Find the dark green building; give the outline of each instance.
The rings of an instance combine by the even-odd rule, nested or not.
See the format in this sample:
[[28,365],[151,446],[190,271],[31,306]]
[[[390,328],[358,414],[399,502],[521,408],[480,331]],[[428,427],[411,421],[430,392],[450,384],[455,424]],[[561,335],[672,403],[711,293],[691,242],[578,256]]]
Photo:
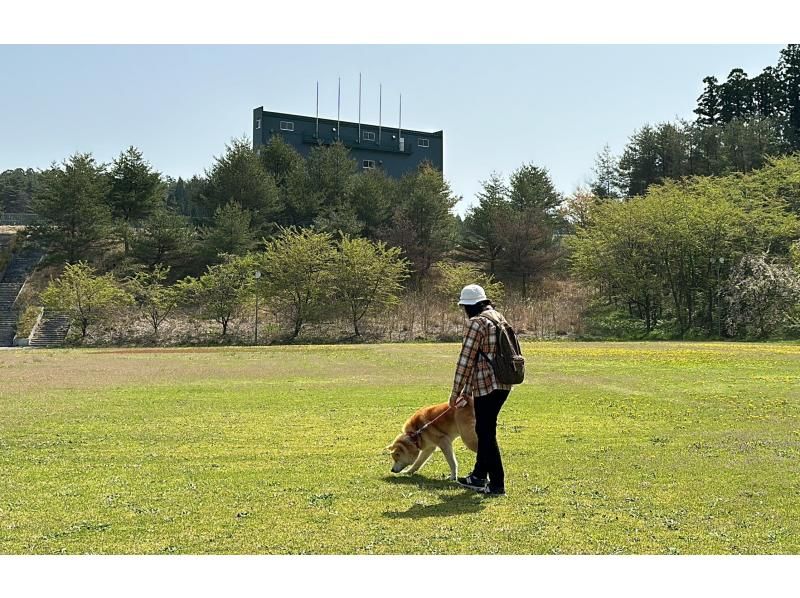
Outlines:
[[253,140],[254,150],[266,144],[273,135],[279,135],[305,157],[315,145],[329,145],[340,140],[349,150],[361,169],[381,168],[390,176],[397,177],[415,169],[425,161],[443,173],[443,131],[427,132],[399,128],[266,111],[260,107],[253,110]]

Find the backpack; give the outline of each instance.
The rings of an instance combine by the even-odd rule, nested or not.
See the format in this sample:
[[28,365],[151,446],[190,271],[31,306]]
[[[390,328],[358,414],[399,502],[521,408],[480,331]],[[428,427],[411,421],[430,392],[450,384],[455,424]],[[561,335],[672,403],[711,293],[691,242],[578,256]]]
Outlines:
[[516,334],[513,329],[503,317],[486,315],[492,310],[488,310],[478,317],[484,317],[496,325],[496,352],[494,361],[490,360],[486,354],[479,350],[479,352],[489,363],[493,370],[497,381],[503,384],[519,384],[523,382],[525,373],[525,361],[521,354],[521,348]]

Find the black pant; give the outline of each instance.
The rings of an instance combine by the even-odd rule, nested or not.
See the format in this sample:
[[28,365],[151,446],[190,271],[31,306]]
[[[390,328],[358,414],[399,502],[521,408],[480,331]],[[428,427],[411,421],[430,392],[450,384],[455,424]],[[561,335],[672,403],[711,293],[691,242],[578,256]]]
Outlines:
[[474,402],[476,421],[475,427],[478,440],[478,446],[476,462],[472,475],[484,479],[488,477],[490,486],[495,489],[504,489],[504,472],[500,452],[496,438],[496,429],[498,415],[509,394],[509,390],[496,389],[487,395],[475,397]]

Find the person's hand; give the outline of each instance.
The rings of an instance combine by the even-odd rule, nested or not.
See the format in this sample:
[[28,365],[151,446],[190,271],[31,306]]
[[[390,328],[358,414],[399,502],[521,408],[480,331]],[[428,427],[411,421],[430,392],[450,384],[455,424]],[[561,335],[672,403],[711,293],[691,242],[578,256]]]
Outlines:
[[453,394],[452,393],[449,399],[449,407],[451,408],[455,408],[459,399],[459,395]]
[[454,401],[451,396],[450,406],[457,408],[462,408],[468,405],[468,398],[463,394],[456,397]]

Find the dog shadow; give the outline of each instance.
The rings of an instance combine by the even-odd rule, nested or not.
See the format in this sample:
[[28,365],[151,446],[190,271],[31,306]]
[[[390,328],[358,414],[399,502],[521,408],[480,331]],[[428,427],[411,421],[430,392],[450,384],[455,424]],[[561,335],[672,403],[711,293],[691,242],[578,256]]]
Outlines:
[[[385,511],[382,516],[392,519],[419,519],[433,517],[443,517],[475,513],[484,509],[486,505],[483,497],[473,491],[465,489],[460,493],[454,496],[440,496],[440,502],[432,505],[413,504],[407,511]],[[416,475],[411,476],[386,476],[383,481],[399,485],[413,485],[422,488],[453,489],[454,482],[447,480],[438,480]]]

